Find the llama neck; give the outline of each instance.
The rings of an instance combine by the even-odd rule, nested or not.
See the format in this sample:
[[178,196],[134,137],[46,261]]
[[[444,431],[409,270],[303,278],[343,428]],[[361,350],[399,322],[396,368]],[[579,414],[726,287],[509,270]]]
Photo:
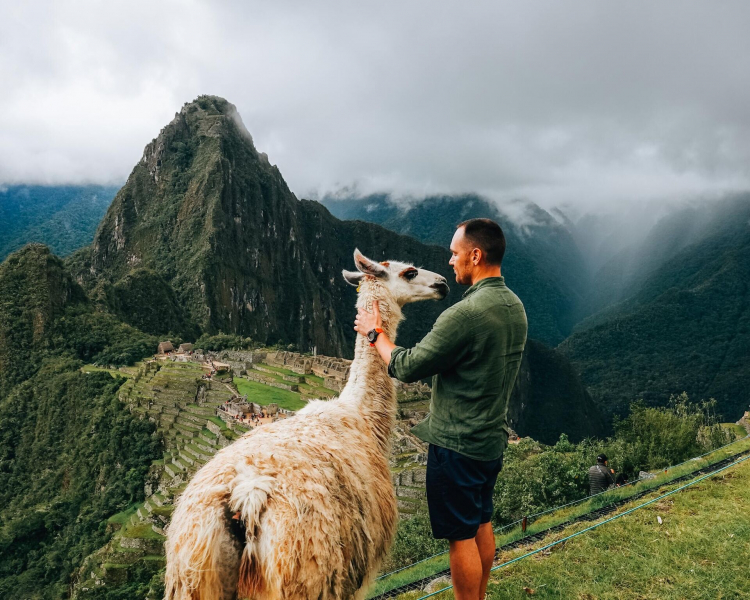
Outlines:
[[[390,451],[390,435],[395,424],[396,398],[395,386],[387,371],[388,366],[380,356],[376,348],[371,346],[365,337],[358,334],[355,343],[355,354],[346,388],[353,401],[358,403],[360,411],[377,440],[384,454]],[[398,325],[402,318],[401,308],[386,289],[376,280],[364,280],[361,285],[356,307],[371,311],[373,300],[378,300],[383,330],[390,340],[395,341]]]

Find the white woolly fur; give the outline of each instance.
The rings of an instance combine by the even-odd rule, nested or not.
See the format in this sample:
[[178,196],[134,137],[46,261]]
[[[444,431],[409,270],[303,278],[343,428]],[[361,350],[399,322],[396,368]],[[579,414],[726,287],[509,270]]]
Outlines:
[[[167,531],[166,552],[166,598],[170,600],[233,600],[237,598],[306,600],[361,599],[392,542],[397,522],[397,507],[388,464],[390,434],[395,422],[395,389],[384,362],[363,336],[358,335],[348,382],[338,398],[326,401],[314,400],[294,416],[254,430],[222,450],[198,471],[178,500]],[[404,276],[413,266],[398,262],[375,263],[354,251],[358,272],[343,272],[348,282],[359,285],[357,306],[370,309],[374,300],[378,300],[385,332],[393,340],[402,315],[400,306],[411,301],[443,297],[447,290],[444,277],[421,269]],[[231,533],[229,516],[239,511],[246,530],[244,544]]]

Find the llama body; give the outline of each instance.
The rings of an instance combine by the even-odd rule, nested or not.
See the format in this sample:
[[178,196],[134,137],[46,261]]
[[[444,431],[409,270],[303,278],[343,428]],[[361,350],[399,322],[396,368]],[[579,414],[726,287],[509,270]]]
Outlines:
[[[387,366],[362,336],[358,336],[348,382],[338,399],[311,402],[293,417],[257,428],[222,450],[198,471],[178,500],[167,534],[166,598],[177,600],[232,600],[245,597],[258,600],[362,598],[392,542],[397,522],[397,507],[388,464],[390,435],[395,419],[395,388],[387,373]],[[394,281],[409,265],[392,263],[377,264],[354,252],[360,274],[344,273],[350,283],[362,282],[357,305],[369,307],[378,298],[385,332],[394,340],[404,302],[445,296],[445,280],[437,274],[419,270],[424,281]],[[233,532],[231,516],[238,512],[245,527],[244,536]]]

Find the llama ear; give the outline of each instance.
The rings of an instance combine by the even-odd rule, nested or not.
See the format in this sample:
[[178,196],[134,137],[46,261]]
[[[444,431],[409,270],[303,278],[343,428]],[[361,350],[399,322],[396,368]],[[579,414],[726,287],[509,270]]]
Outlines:
[[342,274],[347,283],[353,286],[359,286],[361,281],[365,274],[358,272],[353,272],[345,270],[342,270]]
[[367,258],[357,249],[355,249],[354,254],[355,265],[360,272],[369,275],[382,279],[386,279],[388,275],[386,268],[382,265]]

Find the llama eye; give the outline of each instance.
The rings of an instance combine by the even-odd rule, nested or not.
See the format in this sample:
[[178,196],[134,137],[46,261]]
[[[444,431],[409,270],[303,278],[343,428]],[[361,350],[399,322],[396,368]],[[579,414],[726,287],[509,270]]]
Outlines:
[[404,278],[409,281],[414,279],[417,276],[418,272],[416,269],[412,269],[407,271],[403,273]]

